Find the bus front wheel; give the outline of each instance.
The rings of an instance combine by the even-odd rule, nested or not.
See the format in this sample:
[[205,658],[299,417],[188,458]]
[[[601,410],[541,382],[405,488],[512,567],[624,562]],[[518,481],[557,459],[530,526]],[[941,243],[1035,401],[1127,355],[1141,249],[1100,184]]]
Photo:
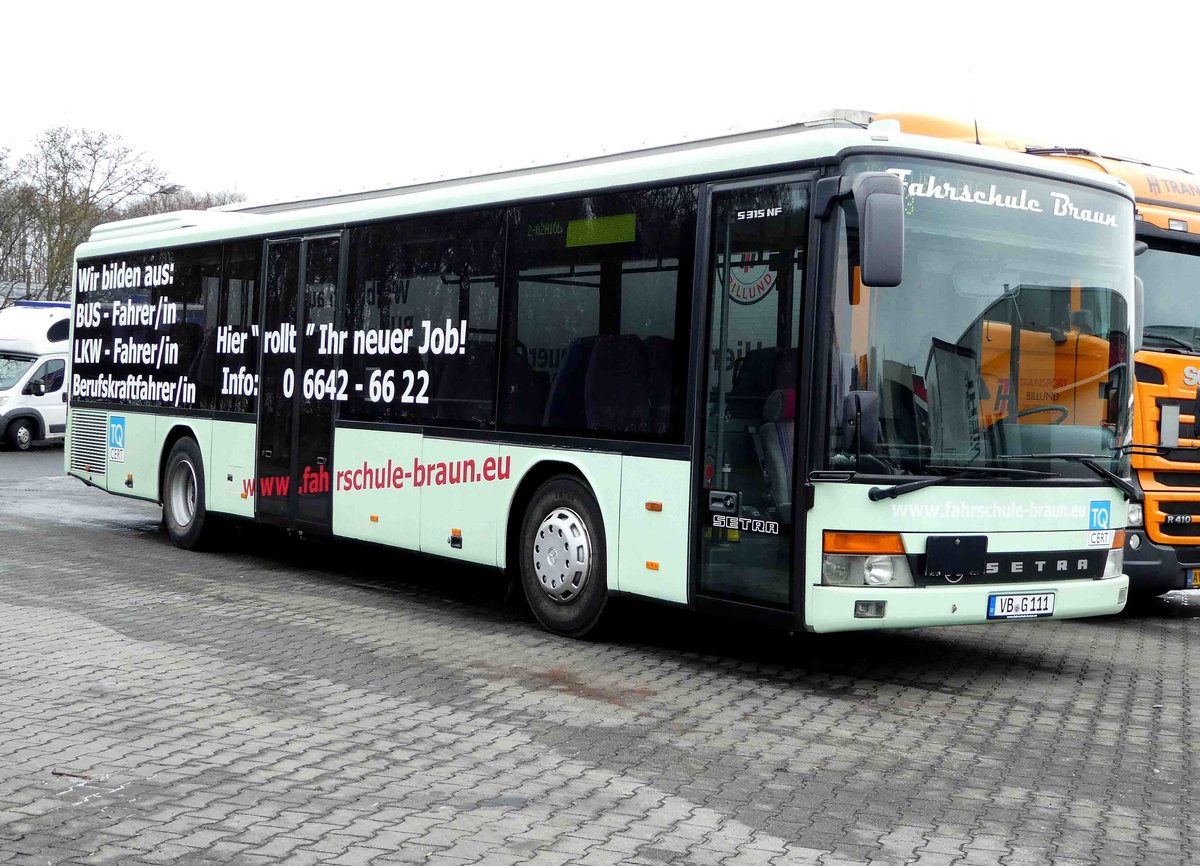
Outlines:
[[202,458],[199,447],[193,439],[185,437],[176,442],[169,455],[164,473],[162,498],[164,523],[173,543],[180,548],[192,550],[201,547],[206,539],[206,519],[204,474]]
[[604,529],[599,507],[590,491],[575,478],[559,476],[546,481],[533,496],[524,516],[521,535],[520,568],[523,589],[531,609],[542,626],[553,633],[580,638],[596,625],[607,601],[607,576]]

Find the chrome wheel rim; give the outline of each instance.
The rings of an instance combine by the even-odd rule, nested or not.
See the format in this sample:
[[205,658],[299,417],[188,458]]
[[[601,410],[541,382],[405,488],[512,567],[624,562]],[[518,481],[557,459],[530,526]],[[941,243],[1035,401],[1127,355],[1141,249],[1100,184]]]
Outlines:
[[556,508],[540,523],[533,541],[532,560],[535,574],[542,590],[553,601],[564,604],[572,602],[581,594],[589,579],[592,559],[591,542],[585,523],[577,513],[567,508]]
[[195,516],[197,501],[197,483],[195,469],[189,460],[185,459],[176,464],[172,471],[168,489],[169,502],[173,520],[181,527],[189,526]]

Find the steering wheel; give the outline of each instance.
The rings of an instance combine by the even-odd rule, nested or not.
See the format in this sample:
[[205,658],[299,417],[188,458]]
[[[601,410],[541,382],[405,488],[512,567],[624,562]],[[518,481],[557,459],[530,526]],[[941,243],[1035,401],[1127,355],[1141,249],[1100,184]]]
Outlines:
[[1053,425],[1060,425],[1066,420],[1070,413],[1069,407],[1058,404],[1049,404],[1041,406],[1029,408],[1017,412],[1017,417],[1020,418],[1040,413],[1053,411],[1060,414],[1050,422]]

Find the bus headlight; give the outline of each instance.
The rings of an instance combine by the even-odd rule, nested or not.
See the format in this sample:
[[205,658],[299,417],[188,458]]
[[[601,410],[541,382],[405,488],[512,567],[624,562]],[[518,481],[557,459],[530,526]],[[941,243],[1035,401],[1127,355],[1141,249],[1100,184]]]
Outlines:
[[825,530],[823,536],[822,584],[836,586],[911,587],[915,584],[908,564],[902,537],[897,533],[863,532],[846,532]]
[[1113,578],[1121,576],[1123,569],[1123,546],[1109,551],[1103,575],[1103,578]]
[[1127,515],[1127,524],[1132,527],[1139,527],[1143,525],[1144,513],[1143,505],[1140,503],[1132,503],[1128,506]]
[[909,587],[915,586],[906,556],[884,555],[864,556],[825,554],[822,561],[822,583],[826,585],[841,586]]

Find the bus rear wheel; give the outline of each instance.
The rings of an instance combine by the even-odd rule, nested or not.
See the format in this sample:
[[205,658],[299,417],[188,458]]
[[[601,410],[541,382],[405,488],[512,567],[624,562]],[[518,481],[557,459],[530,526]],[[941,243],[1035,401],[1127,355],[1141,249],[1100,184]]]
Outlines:
[[193,439],[185,437],[178,440],[173,447],[168,458],[163,476],[162,500],[164,524],[173,543],[180,548],[190,550],[202,547],[207,539],[208,516],[205,507],[203,462],[199,447]]
[[557,476],[544,483],[534,494],[525,513],[520,538],[520,575],[526,599],[539,623],[551,633],[580,638],[596,625],[608,600],[605,536],[599,507],[590,491],[576,479],[568,476]]

